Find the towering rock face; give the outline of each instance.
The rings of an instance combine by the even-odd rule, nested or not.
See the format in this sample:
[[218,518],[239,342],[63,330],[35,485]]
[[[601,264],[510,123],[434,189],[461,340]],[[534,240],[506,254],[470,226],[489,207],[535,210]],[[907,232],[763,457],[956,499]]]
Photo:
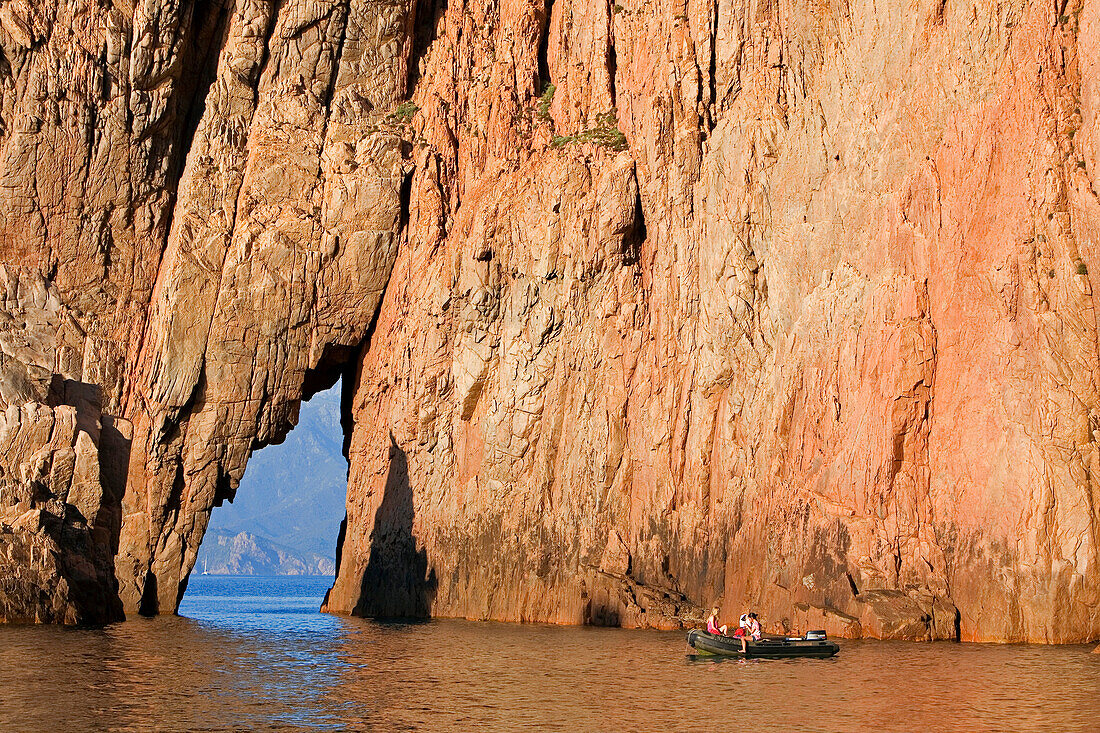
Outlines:
[[[844,635],[1060,642],[1100,638],[1100,386],[1092,268],[1100,273],[1100,201],[1093,183],[1100,160],[1100,5],[1094,0],[968,4],[615,3],[267,2],[110,5],[42,1],[0,5],[3,278],[0,379],[6,449],[0,459],[0,553],[16,581],[0,583],[4,617],[70,620],[131,613],[175,610],[212,508],[233,495],[252,450],[284,438],[303,399],[345,373],[349,501],[329,611],[674,626],[705,604],[757,608],[773,628],[819,626]],[[48,568],[24,548],[55,543]]]

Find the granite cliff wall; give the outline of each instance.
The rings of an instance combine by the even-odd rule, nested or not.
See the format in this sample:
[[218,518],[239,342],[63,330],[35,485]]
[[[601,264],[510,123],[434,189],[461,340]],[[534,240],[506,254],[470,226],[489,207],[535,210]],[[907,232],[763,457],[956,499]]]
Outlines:
[[[5,575],[3,617],[61,621],[175,610],[213,507],[232,497],[252,451],[286,436],[302,400],[342,375],[350,493],[328,610],[373,615],[434,614],[503,619],[678,626],[711,602],[758,608],[771,627],[823,626],[840,635],[1065,642],[1100,638],[1099,352],[1091,269],[1099,273],[1100,203],[1097,198],[1100,5],[1096,1],[888,4],[865,2],[500,3],[263,1],[105,4],[14,1],[0,5],[0,198],[0,255],[6,287],[0,335],[1,438],[19,446],[0,457]],[[24,548],[54,542],[48,568]]]

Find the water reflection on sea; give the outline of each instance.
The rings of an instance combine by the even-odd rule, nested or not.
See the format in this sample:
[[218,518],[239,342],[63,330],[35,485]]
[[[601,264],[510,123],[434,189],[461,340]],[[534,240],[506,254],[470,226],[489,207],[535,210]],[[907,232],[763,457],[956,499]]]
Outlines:
[[193,578],[179,618],[139,619],[101,629],[0,626],[0,725],[7,730],[448,730],[805,730],[1100,730],[1100,656],[1081,646],[1064,647],[841,642],[841,652],[834,660],[722,661],[692,659],[681,633],[443,621],[417,624],[383,624],[316,613],[329,580],[314,578]]

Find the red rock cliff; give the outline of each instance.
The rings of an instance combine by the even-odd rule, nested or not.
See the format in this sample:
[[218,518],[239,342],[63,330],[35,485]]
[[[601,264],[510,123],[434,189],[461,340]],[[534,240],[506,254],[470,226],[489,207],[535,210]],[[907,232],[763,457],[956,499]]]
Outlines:
[[[251,452],[286,435],[301,400],[345,373],[350,497],[329,611],[675,626],[699,605],[755,606],[773,627],[823,626],[843,635],[1063,642],[1100,638],[1100,490],[1100,361],[1091,269],[1099,273],[1100,2],[848,4],[769,2],[447,4],[440,0],[383,4],[311,0],[117,4],[16,0],[1,6],[0,259],[5,265],[0,357],[3,457],[0,554],[21,582],[0,587],[0,617],[64,620],[131,613],[175,610],[213,507],[232,496]],[[26,549],[37,542],[63,560],[45,567]]]

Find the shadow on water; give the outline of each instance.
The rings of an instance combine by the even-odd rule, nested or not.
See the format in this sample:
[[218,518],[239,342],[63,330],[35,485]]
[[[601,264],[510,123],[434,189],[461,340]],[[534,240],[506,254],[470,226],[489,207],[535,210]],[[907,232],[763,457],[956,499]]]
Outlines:
[[795,664],[799,665],[810,664],[831,664],[836,662],[837,657],[821,658],[804,658],[772,659],[754,658],[746,659],[742,657],[700,653],[686,653],[685,660],[689,665],[700,664],[751,664],[790,665]]
[[361,593],[353,615],[377,618],[411,618],[428,617],[438,584],[434,569],[429,570],[426,550],[418,549],[413,531],[415,512],[413,493],[409,478],[407,455],[390,433],[389,468],[381,503],[375,515],[375,521],[371,536],[371,552],[361,582]]

